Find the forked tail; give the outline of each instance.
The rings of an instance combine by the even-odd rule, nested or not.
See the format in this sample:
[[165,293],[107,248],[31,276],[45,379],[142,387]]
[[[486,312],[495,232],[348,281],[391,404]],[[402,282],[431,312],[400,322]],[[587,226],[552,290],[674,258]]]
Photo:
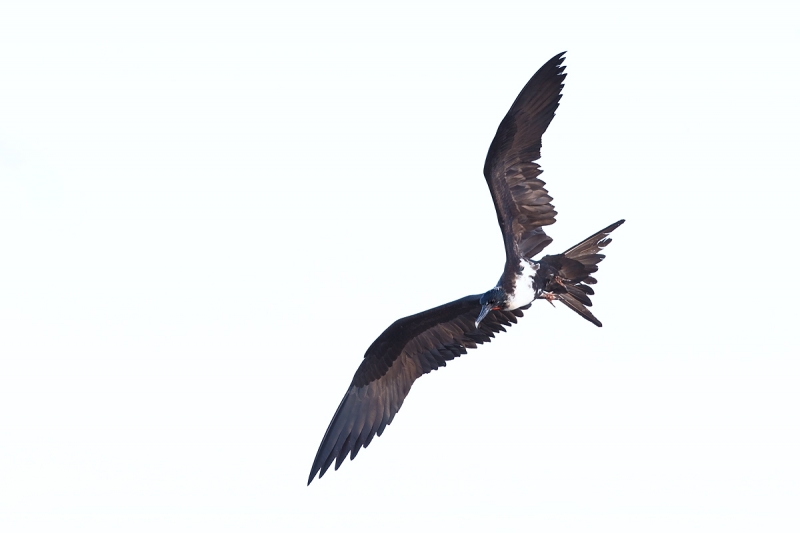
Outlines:
[[591,275],[598,270],[598,265],[606,256],[598,252],[612,241],[608,235],[625,221],[621,220],[598,232],[561,254],[543,257],[540,262],[545,266],[548,274],[544,288],[545,296],[549,292],[551,298],[561,302],[587,320],[601,328],[601,322],[586,308],[592,305],[589,296],[593,295],[594,291],[590,286],[598,281]]

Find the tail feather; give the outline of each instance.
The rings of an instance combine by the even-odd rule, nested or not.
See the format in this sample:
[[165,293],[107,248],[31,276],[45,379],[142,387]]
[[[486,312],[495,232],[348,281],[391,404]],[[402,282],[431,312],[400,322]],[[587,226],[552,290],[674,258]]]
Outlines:
[[[608,245],[611,241],[609,234],[626,221],[622,219],[601,230],[578,244],[569,249],[562,254],[570,258],[574,258],[596,254],[604,247]],[[600,260],[606,256],[601,255]]]
[[585,306],[589,307],[593,305],[587,293],[583,289],[584,285],[580,284],[578,285],[567,285],[567,292],[569,296],[570,296]]
[[[574,297],[570,290],[574,287],[570,287],[568,290],[570,293],[559,295],[559,301],[574,311],[587,320],[599,327],[602,327],[602,323],[587,309],[585,305]],[[590,301],[588,305],[592,305]]]
[[598,269],[598,265],[606,256],[598,252],[612,241],[608,235],[625,221],[620,220],[589,237],[561,254],[543,257],[541,262],[546,264],[555,275],[547,281],[544,291],[555,294],[558,300],[587,320],[599,327],[603,324],[586,308],[592,305],[589,296],[594,294],[594,290],[588,285],[598,282],[591,274],[595,273]]

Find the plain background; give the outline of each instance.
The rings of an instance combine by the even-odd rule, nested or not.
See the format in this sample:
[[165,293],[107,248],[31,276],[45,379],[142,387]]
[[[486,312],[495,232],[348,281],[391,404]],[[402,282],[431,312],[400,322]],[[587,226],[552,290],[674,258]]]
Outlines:
[[[229,2],[159,2],[4,2],[0,10],[0,529],[7,531],[399,531],[444,528],[455,531],[797,531],[800,527],[800,405],[797,324],[799,80],[799,19],[792,2]],[[594,310],[605,326],[597,329],[565,308],[538,302],[512,331],[417,382],[393,425],[356,459],[306,487],[306,477],[322,435],[368,344],[395,319],[493,286],[503,266],[502,243],[482,171],[486,150],[503,115],[527,80],[550,57],[565,50],[568,76],[560,109],[544,139],[542,166],[559,215],[550,252],[559,252],[623,216],[599,275]]]

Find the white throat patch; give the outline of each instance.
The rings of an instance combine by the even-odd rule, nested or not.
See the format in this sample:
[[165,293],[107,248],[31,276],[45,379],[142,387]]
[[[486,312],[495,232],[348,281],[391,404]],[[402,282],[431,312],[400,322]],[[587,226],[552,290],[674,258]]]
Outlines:
[[519,262],[523,272],[514,278],[514,286],[513,293],[508,296],[508,310],[512,310],[526,305],[532,302],[536,295],[533,286],[533,278],[538,270],[539,265],[530,262],[524,258]]

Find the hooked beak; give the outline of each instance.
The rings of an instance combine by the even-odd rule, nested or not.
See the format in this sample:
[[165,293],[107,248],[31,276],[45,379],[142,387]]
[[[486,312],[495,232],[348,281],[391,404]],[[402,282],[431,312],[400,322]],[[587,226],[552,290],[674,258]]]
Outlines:
[[486,316],[489,312],[497,308],[492,306],[492,305],[488,303],[484,304],[476,320],[475,325],[477,329],[480,323]]

